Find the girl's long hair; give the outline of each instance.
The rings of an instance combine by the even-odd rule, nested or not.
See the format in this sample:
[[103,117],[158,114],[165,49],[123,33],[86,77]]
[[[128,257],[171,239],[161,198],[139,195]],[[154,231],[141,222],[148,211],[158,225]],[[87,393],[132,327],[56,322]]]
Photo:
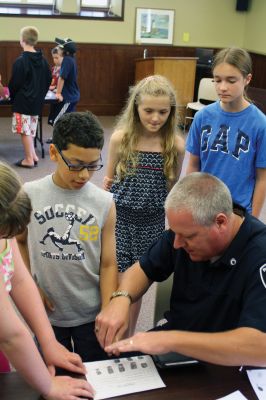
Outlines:
[[[161,129],[162,151],[164,162],[164,173],[170,187],[177,180],[178,162],[178,157],[175,142],[177,131],[177,109],[175,92],[170,82],[165,77],[158,75],[154,75],[145,78],[129,89],[129,96],[125,107],[119,118],[115,129],[123,132],[123,136],[120,148],[120,157],[116,169],[116,173],[119,180],[121,180],[127,175],[134,174],[138,163],[138,154],[136,151],[137,144],[142,132],[142,126],[139,118],[138,107],[142,100],[142,96],[148,95],[156,97],[163,96],[169,97],[171,110],[168,119]],[[128,167],[130,164],[130,170]]]

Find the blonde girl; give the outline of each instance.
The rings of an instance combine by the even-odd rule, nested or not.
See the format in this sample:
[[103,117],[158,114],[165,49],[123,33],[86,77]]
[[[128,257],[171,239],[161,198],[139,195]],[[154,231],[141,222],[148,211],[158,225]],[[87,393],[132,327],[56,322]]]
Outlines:
[[[177,109],[175,92],[170,82],[164,76],[154,75],[143,79],[130,89],[129,97],[125,108],[120,117],[110,140],[106,176],[104,180],[104,188],[111,191],[114,195],[117,211],[116,237],[117,243],[117,257],[119,272],[123,272],[138,260],[150,245],[161,235],[165,228],[165,221],[164,202],[168,192],[179,176],[182,157],[184,150],[184,141],[177,133]],[[132,305],[136,308],[132,313],[130,335],[134,331],[140,307],[140,303]]]
[[244,49],[233,47],[221,50],[215,56],[212,69],[215,85],[219,100],[196,113],[188,137],[186,148],[189,153],[187,173],[198,171],[208,172],[218,177],[229,187],[234,202],[240,205],[258,218],[266,196],[266,116],[246,97],[246,89],[252,78],[252,63],[250,55]]

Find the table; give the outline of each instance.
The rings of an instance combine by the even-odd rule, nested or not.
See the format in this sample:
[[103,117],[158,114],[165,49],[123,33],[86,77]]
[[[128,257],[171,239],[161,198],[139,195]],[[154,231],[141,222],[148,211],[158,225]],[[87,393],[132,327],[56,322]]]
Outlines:
[[[258,400],[249,382],[246,372],[239,372],[238,368],[234,367],[224,367],[205,364],[191,366],[179,367],[166,370],[158,370],[167,387],[150,391],[137,393],[113,398],[115,400],[215,400],[239,389],[248,400]],[[30,388],[17,373],[13,372],[14,373],[0,374],[0,396],[1,400],[39,400],[39,396],[37,392]]]
[[[42,113],[38,118],[38,124],[35,138],[34,139],[34,144],[36,148],[37,146],[37,142],[39,142],[41,146],[41,154],[42,158],[45,158],[45,153],[43,139],[42,119]],[[55,96],[56,95],[49,91],[46,96],[45,99],[44,104],[46,104],[50,105],[55,103],[59,101],[55,98]],[[11,105],[12,103],[10,99],[6,99],[8,100],[1,100],[0,102],[0,106],[3,105]]]

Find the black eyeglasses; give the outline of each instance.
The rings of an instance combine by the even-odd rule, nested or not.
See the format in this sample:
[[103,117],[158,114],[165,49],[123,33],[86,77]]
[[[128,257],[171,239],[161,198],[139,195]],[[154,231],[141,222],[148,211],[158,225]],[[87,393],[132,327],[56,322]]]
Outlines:
[[[82,169],[86,169],[89,171],[96,171],[100,170],[103,166],[103,164],[73,164],[63,155],[61,151],[57,148],[57,150],[63,160],[69,169],[71,171],[78,172],[84,170]],[[100,154],[100,160],[98,161],[102,162],[102,158]]]

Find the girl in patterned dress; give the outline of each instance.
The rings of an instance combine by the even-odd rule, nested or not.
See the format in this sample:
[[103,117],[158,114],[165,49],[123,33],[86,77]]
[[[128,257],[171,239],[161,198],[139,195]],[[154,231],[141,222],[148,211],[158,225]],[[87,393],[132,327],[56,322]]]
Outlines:
[[[10,369],[7,358],[28,383],[48,400],[61,400],[71,398],[75,395],[77,399],[84,397],[93,397],[93,391],[90,385],[83,380],[78,380],[67,377],[54,377],[55,365],[69,369],[74,372],[85,373],[80,357],[75,354],[69,352],[57,342],[54,335],[36,286],[32,279],[23,262],[15,239],[11,239],[15,235],[21,233],[26,227],[30,219],[31,205],[29,198],[22,188],[17,175],[8,165],[0,162],[0,211],[1,215],[0,226],[0,370],[7,373]],[[18,316],[11,302],[11,298],[31,328],[36,334],[41,344],[44,358],[50,370],[46,367],[29,331]]]
[[[120,117],[110,140],[107,167],[107,174],[104,178],[103,186],[105,190],[109,190],[113,193],[117,211],[116,237],[117,243],[117,259],[119,272],[122,273],[136,262],[146,250],[165,230],[165,221],[164,202],[169,190],[179,177],[181,162],[184,151],[184,141],[177,133],[177,110],[175,92],[171,84],[164,76],[154,75],[143,79],[130,89],[130,94],[125,108]],[[129,336],[134,333],[135,327],[141,304],[141,300],[132,306],[130,325],[128,331]]]

